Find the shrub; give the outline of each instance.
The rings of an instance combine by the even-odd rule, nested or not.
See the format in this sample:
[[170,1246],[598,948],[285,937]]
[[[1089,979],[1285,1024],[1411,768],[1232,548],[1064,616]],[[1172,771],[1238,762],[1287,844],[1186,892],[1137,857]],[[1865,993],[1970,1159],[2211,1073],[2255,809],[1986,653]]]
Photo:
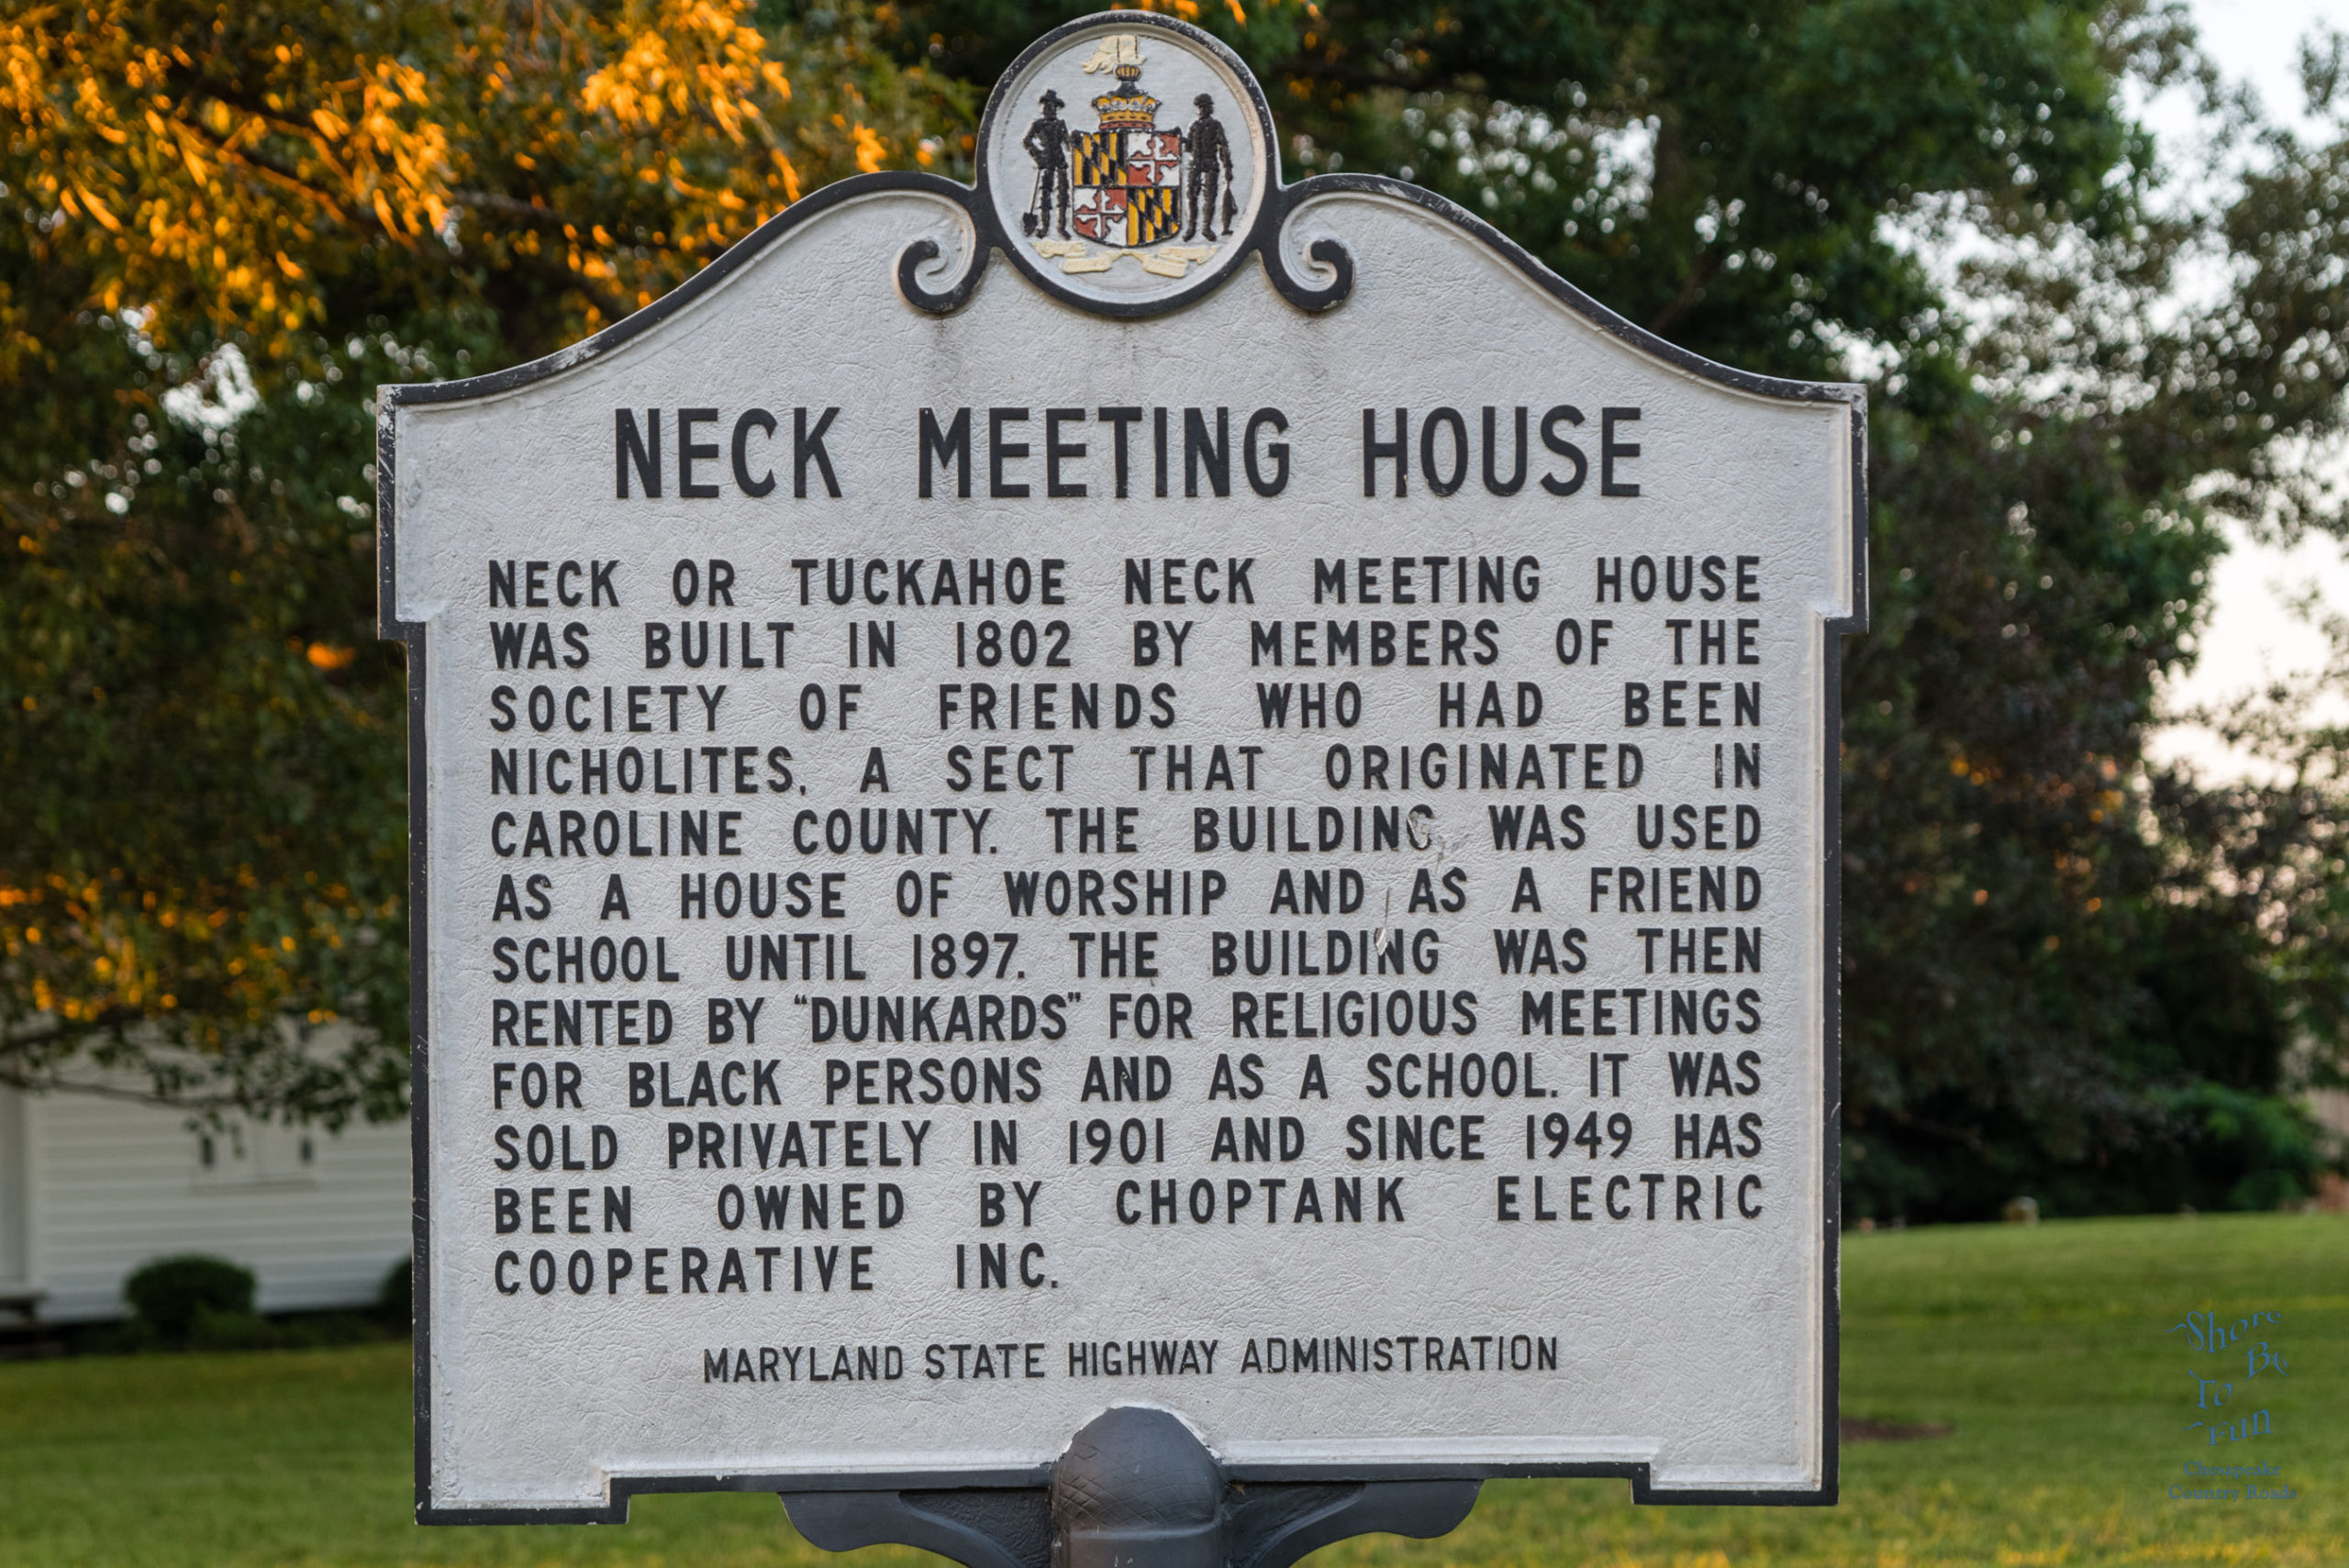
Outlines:
[[251,1317],[257,1281],[252,1271],[215,1256],[190,1254],[151,1261],[135,1271],[125,1283],[124,1294],[139,1321],[163,1341],[184,1343],[206,1319]]

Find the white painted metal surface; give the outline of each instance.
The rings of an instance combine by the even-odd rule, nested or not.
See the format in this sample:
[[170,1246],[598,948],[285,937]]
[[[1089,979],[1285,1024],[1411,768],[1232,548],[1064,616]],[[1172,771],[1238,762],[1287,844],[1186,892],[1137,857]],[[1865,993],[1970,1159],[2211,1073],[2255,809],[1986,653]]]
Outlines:
[[[1230,1463],[1262,1474],[1636,1471],[1661,1492],[1817,1496],[1831,1490],[1834,628],[1854,622],[1855,402],[1837,393],[1737,383],[1614,329],[1453,217],[1395,193],[1332,190],[1295,213],[1285,251],[1335,238],[1353,260],[1352,297],[1318,316],[1286,303],[1252,257],[1197,306],[1150,320],[1104,320],[997,264],[958,314],[927,315],[899,293],[896,259],[926,237],[959,269],[971,236],[957,207],[923,190],[877,187],[777,233],[651,324],[530,374],[396,406],[392,619],[422,647],[429,1165],[428,1517],[553,1517],[653,1477],[995,1477],[1034,1471],[1095,1410],[1137,1398],[1180,1411]],[[1332,933],[1398,932],[1403,973],[1331,975]],[[922,417],[968,409],[969,466],[922,459]],[[1163,1098],[1114,1099],[1118,1058],[1163,1060]],[[1119,873],[1168,874],[1172,912],[1118,908]],[[1051,908],[1056,874],[1107,876],[1100,912]],[[928,943],[976,932],[985,969],[940,977]],[[774,913],[726,912],[728,877],[781,880]],[[794,495],[794,436],[834,409],[823,452]],[[1417,1159],[1401,1156],[1395,1118],[1450,1118]],[[1406,409],[1408,482],[1364,446],[1392,438]],[[1169,409],[1166,493],[1156,495],[1154,409]],[[1013,914],[1006,875],[1033,873],[1043,901]],[[1525,480],[1508,485],[1518,408],[1529,410]],[[1557,962],[1510,973],[1515,931]],[[1098,727],[1080,727],[1074,685],[1098,687]],[[1379,995],[1376,1037],[1346,994]],[[1486,478],[1486,408],[1505,445]],[[1021,1097],[988,1103],[988,1063]]]

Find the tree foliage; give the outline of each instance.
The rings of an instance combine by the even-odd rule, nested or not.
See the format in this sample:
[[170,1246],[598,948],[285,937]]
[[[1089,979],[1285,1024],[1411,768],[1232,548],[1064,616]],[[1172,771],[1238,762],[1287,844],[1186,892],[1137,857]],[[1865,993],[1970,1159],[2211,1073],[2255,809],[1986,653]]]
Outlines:
[[406,1030],[404,679],[396,651],[373,642],[373,387],[527,360],[644,306],[806,190],[862,169],[959,161],[963,151],[928,134],[964,110],[960,89],[879,53],[856,12],[820,31],[768,24],[729,0],[634,0],[590,6],[155,3],[20,9],[0,28],[0,361],[10,437],[1,448],[0,776],[9,779],[0,870],[0,1083],[96,1086],[210,1110],[228,1106],[332,1120],[403,1106]]

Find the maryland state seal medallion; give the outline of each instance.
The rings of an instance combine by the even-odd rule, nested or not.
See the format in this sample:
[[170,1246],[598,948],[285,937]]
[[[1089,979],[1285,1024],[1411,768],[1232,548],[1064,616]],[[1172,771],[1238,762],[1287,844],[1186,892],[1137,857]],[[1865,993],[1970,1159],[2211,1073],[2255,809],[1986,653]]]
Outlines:
[[1149,308],[1224,270],[1242,254],[1267,192],[1276,184],[1268,113],[1252,78],[1220,46],[1195,29],[1168,28],[1146,13],[1057,32],[1013,66],[991,101],[983,132],[986,180],[1004,234],[1023,271],[1090,302]]

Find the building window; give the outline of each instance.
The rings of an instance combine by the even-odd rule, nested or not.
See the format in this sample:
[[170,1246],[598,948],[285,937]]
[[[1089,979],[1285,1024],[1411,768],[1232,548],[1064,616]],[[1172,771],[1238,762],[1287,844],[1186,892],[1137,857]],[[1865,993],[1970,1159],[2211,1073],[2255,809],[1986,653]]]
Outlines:
[[315,1186],[319,1158],[319,1136],[306,1129],[284,1128],[265,1123],[239,1122],[196,1135],[193,1186],[205,1191],[241,1191]]

